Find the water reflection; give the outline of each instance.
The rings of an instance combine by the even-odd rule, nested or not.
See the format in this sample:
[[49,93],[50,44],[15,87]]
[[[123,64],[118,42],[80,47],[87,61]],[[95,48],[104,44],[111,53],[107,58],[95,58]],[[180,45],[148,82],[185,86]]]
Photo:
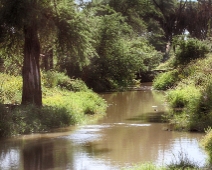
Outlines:
[[160,115],[166,111],[163,97],[164,93],[145,90],[149,88],[145,88],[141,91],[126,92],[107,94],[101,94],[107,100],[110,105],[108,108],[107,115],[97,123],[73,128],[73,127],[61,129],[54,133],[27,135],[12,139],[0,140],[0,169],[4,170],[8,170],[12,169],[17,170],[79,170],[118,170],[122,167],[130,166],[136,163],[153,162],[157,164],[166,164],[172,161],[174,155],[176,159],[182,150],[187,154],[189,158],[200,163],[202,166],[205,162],[205,153],[199,148],[198,143],[203,134],[197,133],[183,133],[171,131],[164,131],[166,124],[162,122]]

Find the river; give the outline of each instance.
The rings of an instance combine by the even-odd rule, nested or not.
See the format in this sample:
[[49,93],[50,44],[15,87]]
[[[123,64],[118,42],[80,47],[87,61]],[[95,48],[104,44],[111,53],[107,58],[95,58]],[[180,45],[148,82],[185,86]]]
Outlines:
[[151,86],[144,85],[141,90],[137,91],[120,92],[112,93],[100,94],[109,104],[106,115],[97,122],[86,125],[71,127],[60,129],[52,133],[24,135],[8,139],[0,140],[0,169],[3,170],[88,170],[119,170],[124,167],[129,167],[135,164],[150,162],[160,165],[165,165],[177,160],[182,155],[197,163],[202,166],[205,164],[206,156],[205,152],[199,147],[199,141],[204,134],[200,133],[191,133],[171,131],[167,130],[167,124],[162,121],[160,115],[164,113],[167,107],[164,98],[164,93],[150,90]]

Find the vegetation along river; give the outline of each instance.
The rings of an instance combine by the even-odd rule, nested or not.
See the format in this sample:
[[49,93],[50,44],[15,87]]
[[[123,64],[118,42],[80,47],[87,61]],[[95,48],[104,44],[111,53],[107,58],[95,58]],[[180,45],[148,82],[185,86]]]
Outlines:
[[165,165],[176,159],[182,152],[188,156],[188,158],[202,165],[205,163],[206,156],[203,150],[199,146],[198,142],[204,134],[198,133],[191,133],[171,131],[165,131],[167,124],[161,122],[159,115],[165,111],[166,107],[163,97],[164,93],[150,90],[150,86],[142,86],[142,90],[138,91],[121,92],[102,94],[100,95],[108,101],[109,105],[106,116],[99,121],[92,124],[61,129],[56,132],[52,133],[25,135],[0,141],[0,169],[5,170],[13,169],[14,170],[91,170],[116,170],[136,164],[148,162],[152,162],[159,165]]

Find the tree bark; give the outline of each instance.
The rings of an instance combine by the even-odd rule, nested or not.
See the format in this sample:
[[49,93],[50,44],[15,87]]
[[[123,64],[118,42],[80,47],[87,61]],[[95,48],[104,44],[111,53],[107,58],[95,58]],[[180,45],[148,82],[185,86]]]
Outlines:
[[24,59],[22,76],[23,78],[23,83],[22,100],[22,104],[33,104],[38,106],[42,106],[42,96],[41,85],[40,68],[39,64],[40,54],[40,43],[38,37],[37,28],[35,24],[31,24],[24,27],[25,42],[24,45]]
[[49,70],[53,69],[53,49],[52,49],[45,51],[46,52],[42,55],[40,56],[42,56],[41,61],[41,68],[45,70],[45,71],[49,71]]
[[49,60],[50,66],[49,64],[50,69],[53,69],[54,68],[53,57],[53,50],[52,48],[49,52]]

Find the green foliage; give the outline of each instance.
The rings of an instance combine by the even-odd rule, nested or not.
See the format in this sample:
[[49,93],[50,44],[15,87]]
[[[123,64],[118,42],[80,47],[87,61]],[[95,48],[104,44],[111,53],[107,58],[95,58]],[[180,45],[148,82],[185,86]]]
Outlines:
[[10,76],[6,74],[2,74],[1,72],[0,77],[1,81],[0,88],[0,99],[1,103],[6,103],[15,104],[20,103],[21,94],[22,90],[22,78],[19,76]]
[[50,88],[54,88],[58,86],[61,88],[76,92],[77,91],[88,91],[88,87],[86,85],[82,80],[78,79],[71,79],[64,73],[57,72],[53,71],[48,71],[44,73],[43,73],[42,77],[43,79],[43,83],[44,87]]
[[68,90],[76,92],[79,91],[88,91],[88,87],[86,85],[82,80],[78,79],[72,79],[65,77],[64,78],[60,78],[58,81],[58,85],[62,88],[64,88]]
[[181,37],[182,38],[177,37],[173,42],[174,46],[176,46],[176,57],[175,66],[179,65],[183,65],[187,64],[193,60],[200,58],[204,58],[207,53],[209,52],[209,48],[206,43],[195,38],[190,38],[186,39],[186,40]]
[[194,111],[198,108],[195,107],[199,106],[196,104],[199,103],[201,97],[201,93],[200,93],[199,89],[198,89],[194,86],[190,86],[192,85],[188,86],[186,87],[188,88],[181,88],[169,91],[167,97],[168,100],[170,104],[173,108],[182,108],[187,107],[190,109],[188,110]]
[[[78,79],[71,79],[63,73],[62,73],[50,71],[47,72],[42,74],[42,76],[44,92],[45,94],[45,89],[48,88],[52,89],[47,91],[51,91],[53,90],[57,87],[71,91],[77,92],[78,91],[89,91],[88,87],[86,85],[82,80]],[[1,73],[0,76],[1,81],[2,79],[0,86],[0,99],[1,103],[8,104],[19,104],[21,103],[22,83],[22,78],[19,76],[13,76],[6,74]]]
[[167,95],[167,99],[171,109],[167,116],[168,120],[169,119],[171,124],[174,124],[176,130],[199,131],[203,131],[211,122],[212,121],[210,113],[205,114],[204,112],[204,108],[202,104],[203,103],[201,90],[192,85],[185,85],[177,89],[169,91]]
[[159,64],[162,58],[162,53],[155,50],[155,49],[146,39],[141,37],[137,37],[137,38],[132,39],[132,41],[130,41],[130,53],[132,61],[133,59],[136,65],[136,61],[137,63],[137,67],[135,68],[140,68],[140,70],[145,71],[150,71],[156,68]]
[[66,108],[47,107],[39,108],[36,107],[31,105],[27,106],[12,106],[4,107],[6,106],[1,104],[0,107],[1,112],[0,113],[0,137],[10,136],[20,134],[25,134],[30,133],[47,131],[51,129],[61,127],[68,126],[72,124],[72,117],[71,115]]
[[211,72],[212,64],[212,57],[208,56],[207,58],[203,59],[199,59],[190,63],[187,67],[183,68],[178,74],[179,80],[180,80],[177,84],[176,88],[168,91],[167,96],[167,100],[171,109],[169,114],[166,115],[172,124],[174,124],[176,129],[192,130],[199,131],[203,131],[207,127],[211,125],[212,119],[212,109],[211,105],[212,99],[212,76]]
[[201,140],[200,143],[203,148],[204,148],[207,153],[209,157],[209,160],[208,160],[211,165],[212,161],[212,130],[210,126],[209,128],[208,128],[205,130],[206,134]]
[[82,69],[81,77],[85,81],[88,86],[92,88],[96,91],[103,91],[126,87],[128,85],[132,82],[135,77],[135,73],[140,69],[145,71],[150,70],[156,66],[157,66],[160,61],[162,54],[156,51],[148,42],[144,37],[138,37],[133,33],[133,29],[128,25],[125,18],[121,14],[116,12],[108,6],[102,7],[102,6],[93,10],[88,12],[91,16],[91,19],[95,13],[95,22],[92,22],[95,27],[93,29],[96,33],[94,36],[96,40],[94,44],[98,56],[92,58],[90,64]]
[[70,92],[63,90],[65,91],[59,91],[57,92],[55,88],[55,91],[52,93],[47,93],[44,98],[43,101],[45,105],[55,107],[59,107],[57,108],[63,107],[70,111],[72,113],[72,118],[74,122],[81,122],[85,121],[85,114],[102,114],[104,113],[106,108],[106,104],[105,101],[96,94],[91,91],[83,92]]
[[43,101],[44,105],[59,108],[65,108],[71,113],[72,117],[72,121],[76,123],[81,123],[85,121],[85,114],[101,114],[105,113],[106,105],[105,101],[95,93],[87,88],[83,81],[79,80],[74,80],[69,78],[63,74],[59,74],[58,85],[58,87],[55,87],[54,90],[53,90],[46,88],[45,89],[43,97]]
[[171,88],[174,87],[174,86],[179,79],[178,77],[178,73],[177,70],[172,70],[174,71],[170,71],[163,73],[158,74],[153,81],[153,88],[159,90],[166,90]]
[[[44,106],[40,108],[31,105],[27,106],[22,106],[18,105],[21,101],[21,94],[22,84],[21,77],[10,76],[5,74],[0,74],[2,80],[1,89],[1,93],[0,100],[1,98],[0,111],[0,137],[4,136],[8,136],[27,133],[47,131],[53,128],[68,126],[72,124],[82,123],[86,121],[89,116],[94,116],[88,119],[95,119],[94,115],[103,115],[106,110],[106,102],[102,98],[92,91],[88,89],[84,82],[80,80],[74,80],[69,78],[62,73],[50,72],[46,74],[48,75],[43,75],[44,83],[43,90],[43,100]],[[54,77],[57,77],[56,81],[55,82]]]
[[89,64],[90,60],[93,56],[96,56],[96,52],[94,47],[93,44],[95,41],[95,39],[93,39],[93,35],[95,34],[95,32],[93,33],[92,26],[90,25],[90,21],[87,17],[85,13],[81,12],[76,12],[75,7],[73,3],[73,0],[70,0],[66,2],[62,1],[58,4],[58,8],[59,12],[60,13],[59,18],[55,18],[55,22],[57,27],[59,31],[57,33],[57,45],[58,43],[57,49],[60,54],[59,60],[58,61],[58,65],[61,65],[63,68],[68,66],[66,65],[72,63],[73,63],[81,68],[81,67],[86,65]]
[[23,60],[21,56],[22,51],[18,45],[18,47],[16,46],[17,47],[13,47],[9,48],[12,50],[10,52],[5,50],[0,50],[0,69],[2,73],[4,73],[12,75],[21,75],[22,68],[22,64]]
[[58,73],[51,71],[46,71],[48,72],[43,72],[42,75],[42,83],[45,87],[49,88],[53,88],[57,86],[58,84],[58,77],[55,75]]

